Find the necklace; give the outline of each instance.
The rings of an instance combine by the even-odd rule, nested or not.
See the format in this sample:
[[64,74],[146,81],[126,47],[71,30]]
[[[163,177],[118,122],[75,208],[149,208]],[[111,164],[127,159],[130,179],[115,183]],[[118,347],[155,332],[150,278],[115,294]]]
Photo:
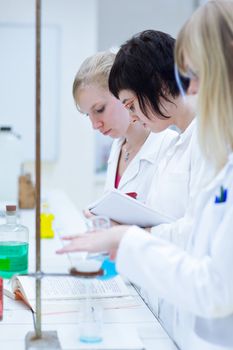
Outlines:
[[124,155],[124,161],[127,162],[128,162],[130,154],[130,152],[126,150],[124,150],[125,154]]
[[129,160],[131,153],[135,150],[131,149],[132,150],[127,149],[126,144],[127,146],[128,141],[126,139],[126,143],[124,147],[123,146],[124,156],[124,161],[127,163]]
[[129,161],[130,157],[132,154],[136,154],[138,150],[139,150],[146,140],[149,135],[149,133],[148,133],[141,144],[137,145],[135,149],[135,147],[130,149],[130,146],[127,147],[128,143],[128,142],[127,138],[125,141],[125,145],[122,148],[122,149],[124,153],[123,158],[126,163]]

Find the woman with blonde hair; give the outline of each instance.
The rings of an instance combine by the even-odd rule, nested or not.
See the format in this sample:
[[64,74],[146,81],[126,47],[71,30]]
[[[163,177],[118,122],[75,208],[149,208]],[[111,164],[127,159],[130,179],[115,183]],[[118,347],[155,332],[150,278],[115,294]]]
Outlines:
[[[177,134],[175,131],[169,130],[156,134],[151,133],[149,128],[146,127],[141,123],[131,118],[127,110],[118,99],[111,94],[108,87],[108,82],[109,74],[115,58],[115,54],[109,51],[104,52],[100,52],[86,59],[82,64],[74,79],[73,88],[73,96],[77,107],[80,112],[88,116],[92,124],[93,129],[97,130],[104,135],[114,138],[108,163],[105,191],[115,188],[137,198],[139,200],[145,202],[149,191],[149,185],[158,163],[165,153],[167,148],[171,141]],[[170,55],[174,55],[172,46],[170,50]]]
[[143,230],[134,226],[130,227],[125,226],[115,227],[105,232],[100,232],[73,239],[67,247],[63,248],[60,252],[74,251],[107,251],[116,254],[116,265],[119,272],[133,282],[148,289],[153,290],[166,300],[173,304],[175,308],[174,315],[170,315],[173,321],[173,337],[178,345],[183,350],[214,350],[233,349],[233,280],[232,276],[233,256],[232,252],[233,242],[232,226],[233,227],[233,99],[233,2],[228,0],[210,0],[196,10],[189,20],[185,24],[178,36],[176,47],[176,62],[181,73],[191,79],[187,94],[198,94],[198,126],[200,143],[203,154],[215,169],[216,175],[208,186],[200,192],[195,201],[195,220],[187,246],[183,249],[164,240],[150,236]]

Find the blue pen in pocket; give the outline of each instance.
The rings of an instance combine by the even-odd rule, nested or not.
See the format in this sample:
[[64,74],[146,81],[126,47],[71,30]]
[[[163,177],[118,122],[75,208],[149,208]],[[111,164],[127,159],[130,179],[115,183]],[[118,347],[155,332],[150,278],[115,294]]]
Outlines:
[[227,196],[228,192],[226,188],[224,190],[224,188],[222,185],[220,188],[220,195],[217,195],[215,198],[215,202],[216,204],[223,203],[227,201]]

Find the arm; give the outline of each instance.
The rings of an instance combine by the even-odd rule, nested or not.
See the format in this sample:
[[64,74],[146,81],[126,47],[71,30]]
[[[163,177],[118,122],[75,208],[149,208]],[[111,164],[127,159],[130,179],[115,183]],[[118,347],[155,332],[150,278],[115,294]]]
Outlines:
[[232,276],[233,256],[232,252],[233,240],[232,230],[233,224],[233,205],[225,215],[218,228],[217,232],[213,233],[208,252],[200,258],[195,257],[179,247],[164,240],[150,236],[146,231],[134,226],[117,226],[107,230],[93,234],[86,234],[79,238],[72,239],[69,245],[58,251],[58,253],[63,253],[75,251],[85,251],[92,252],[107,251],[114,256],[118,249],[116,264],[118,272],[129,279],[132,282],[148,290],[153,290],[161,297],[174,304],[202,317],[214,318],[227,316],[233,312],[233,281]]
[[193,313],[200,316],[209,318],[222,317],[229,315],[233,312],[233,281],[232,276],[233,256],[232,252],[233,240],[232,230],[233,222],[233,209],[230,209],[219,227],[211,246],[209,256],[207,254],[200,258],[195,257],[173,244],[168,243],[164,240],[146,235],[141,229],[134,227],[130,228],[121,241],[117,256],[117,268],[120,273],[125,276],[134,283],[148,290],[153,290],[160,296],[168,301]]

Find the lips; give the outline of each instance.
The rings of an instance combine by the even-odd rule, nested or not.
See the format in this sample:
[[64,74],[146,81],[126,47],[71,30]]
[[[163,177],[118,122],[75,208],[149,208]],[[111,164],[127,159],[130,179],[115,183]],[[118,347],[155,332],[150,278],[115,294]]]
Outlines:
[[112,130],[113,129],[110,129],[104,132],[102,132],[103,136],[104,134],[105,136],[110,134]]

